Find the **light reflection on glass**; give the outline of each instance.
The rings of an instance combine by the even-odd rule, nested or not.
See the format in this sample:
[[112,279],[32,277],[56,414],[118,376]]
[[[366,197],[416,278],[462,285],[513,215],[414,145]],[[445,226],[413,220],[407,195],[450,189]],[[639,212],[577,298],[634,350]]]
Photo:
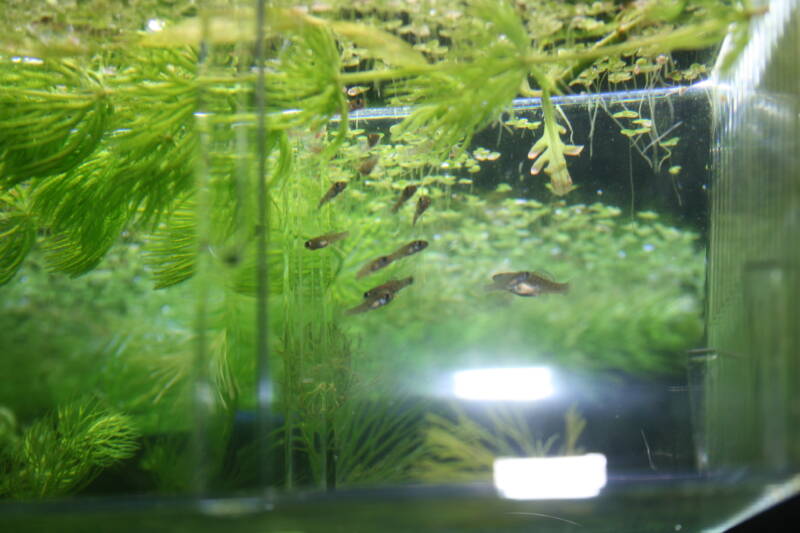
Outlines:
[[606,484],[606,456],[594,453],[581,456],[523,458],[497,458],[494,462],[494,484],[501,496],[510,499],[575,499],[596,497]]
[[158,32],[163,30],[164,26],[164,20],[152,18],[147,21],[147,30],[151,32]]
[[554,393],[551,370],[546,367],[523,367],[519,368],[495,368],[462,370],[453,374],[453,394],[458,398],[470,400],[497,401],[533,401],[551,397]]

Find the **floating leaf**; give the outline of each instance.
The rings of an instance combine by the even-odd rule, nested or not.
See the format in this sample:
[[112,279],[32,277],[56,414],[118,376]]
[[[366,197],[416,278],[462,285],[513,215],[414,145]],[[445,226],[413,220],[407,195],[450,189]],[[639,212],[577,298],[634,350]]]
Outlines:
[[616,72],[609,74],[608,79],[610,83],[614,84],[623,82],[632,79],[632,74],[628,72]]
[[615,113],[611,116],[614,118],[637,118],[640,116],[637,112],[630,110],[624,110]]
[[676,136],[659,143],[661,147],[673,147],[677,145],[680,139],[681,138]]

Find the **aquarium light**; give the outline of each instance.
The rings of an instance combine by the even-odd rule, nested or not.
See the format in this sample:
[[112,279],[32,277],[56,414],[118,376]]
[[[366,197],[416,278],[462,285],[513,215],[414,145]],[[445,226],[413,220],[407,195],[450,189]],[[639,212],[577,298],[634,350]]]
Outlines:
[[476,369],[457,371],[453,376],[453,394],[458,398],[470,400],[497,401],[533,401],[551,397],[554,393],[551,371],[546,367],[524,367],[520,368],[498,368]]
[[501,496],[510,499],[575,499],[596,497],[606,484],[606,457],[602,454],[593,453],[580,456],[516,458],[497,458],[494,462],[494,484]]

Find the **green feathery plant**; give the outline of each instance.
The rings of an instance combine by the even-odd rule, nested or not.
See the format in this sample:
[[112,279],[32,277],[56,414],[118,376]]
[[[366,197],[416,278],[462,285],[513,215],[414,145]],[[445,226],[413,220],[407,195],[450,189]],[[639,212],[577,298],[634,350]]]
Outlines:
[[[564,435],[555,434],[544,438],[538,435],[531,421],[531,415],[516,407],[508,405],[491,407],[486,410],[486,420],[479,421],[469,415],[461,408],[454,405],[451,412],[444,415],[430,413],[426,416],[424,432],[424,452],[414,469],[414,474],[418,479],[442,483],[483,479],[491,475],[493,464],[497,457],[541,457],[551,455],[573,455],[582,453],[577,442],[585,426],[585,421],[573,406],[564,414]],[[558,450],[553,449],[560,438],[562,445]]]
[[107,409],[90,400],[82,400],[60,407],[54,413],[38,419],[25,429],[21,435],[10,440],[6,437],[5,447],[0,447],[0,495],[22,499],[35,498],[53,498],[74,492],[90,483],[103,469],[132,456],[138,448],[137,439],[138,433],[127,417]]
[[[389,408],[354,399],[351,380],[375,361],[354,360],[351,338],[342,329],[338,311],[370,285],[349,275],[377,253],[391,252],[409,226],[378,215],[405,184],[416,183],[443,208],[425,219],[452,233],[453,222],[483,210],[464,226],[496,231],[477,195],[467,195],[463,206],[451,198],[454,176],[427,173],[444,162],[477,170],[477,157],[466,153],[476,132],[499,119],[517,95],[542,97],[543,126],[531,149],[532,173],[546,172],[555,195],[566,195],[573,187],[565,156],[577,156],[581,147],[565,143],[553,96],[573,90],[615,89],[690,77],[669,59],[670,52],[716,45],[734,24],[739,50],[754,12],[747,2],[690,1],[572,2],[445,0],[434,11],[423,1],[399,9],[393,0],[353,5],[350,0],[334,0],[308,12],[276,2],[268,9],[264,67],[265,139],[256,156],[265,158],[270,212],[268,265],[274,343],[281,364],[273,372],[282,389],[288,463],[296,449],[304,452],[316,483],[327,482],[329,457],[345,452],[336,469],[336,483],[362,483],[373,479],[410,476],[411,467],[403,460],[392,475],[389,464],[420,442],[411,431],[413,409],[384,422]],[[177,1],[169,14],[157,0],[133,0],[117,17],[96,8],[107,0],[89,0],[69,12],[58,6],[37,6],[27,13],[19,0],[9,2],[14,24],[34,31],[13,31],[1,20],[0,57],[0,285],[11,280],[37,245],[44,249],[47,268],[74,276],[92,271],[126,230],[145,236],[147,260],[159,288],[175,286],[199,272],[198,287],[215,287],[202,333],[208,351],[201,370],[215,388],[228,433],[233,412],[254,395],[243,383],[253,378],[251,332],[236,322],[253,323],[247,308],[256,289],[255,199],[246,195],[257,159],[237,153],[241,124],[250,147],[255,140],[254,90],[252,8],[198,14],[192,2]],[[0,434],[1,493],[27,498],[56,496],[79,490],[102,468],[133,453],[136,433],[126,417],[81,403],[69,404],[20,433]],[[493,423],[504,437],[490,450],[482,439],[487,429],[457,414],[458,425],[448,418],[432,419],[425,443],[431,464],[477,465],[484,472],[488,456],[514,448],[533,453],[547,453],[555,443],[534,441],[519,422],[497,415]],[[128,406],[140,411],[168,400],[180,407],[192,378],[190,350],[180,348],[157,355],[125,342],[110,346],[140,379],[132,385]],[[362,86],[398,105],[415,104],[412,111],[375,150],[385,179],[368,180],[358,171],[365,136],[349,132],[347,87]],[[543,226],[567,248],[570,219],[581,224],[594,206],[569,209],[525,209],[526,224],[547,216],[560,223]],[[352,232],[342,244],[309,255],[302,241],[335,228]],[[664,236],[667,245],[686,244],[667,227],[630,224],[631,246],[641,244],[640,232]],[[334,180],[349,181],[347,197],[318,210],[317,201]],[[608,337],[618,323],[610,319],[598,330],[581,326],[566,335],[570,347],[579,338]],[[681,344],[669,322],[634,338],[644,344],[657,336],[671,346]],[[456,236],[460,253],[483,252],[489,244]],[[616,226],[592,218],[606,242],[617,245]],[[582,425],[572,417],[565,446],[573,448]],[[145,14],[158,18],[166,30],[145,33]],[[173,454],[155,451],[147,454],[152,465],[164,465]],[[461,448],[444,439],[455,426],[464,431]],[[417,259],[408,259],[385,272],[405,275]],[[382,326],[368,321],[349,329],[350,335]],[[336,113],[340,116],[334,133],[325,131]],[[410,437],[396,440],[386,435],[407,430]],[[75,457],[76,442],[92,453]],[[165,417],[156,415],[147,429],[158,427]],[[181,429],[191,421],[186,417],[174,422]],[[411,312],[398,301],[392,307],[401,312]],[[593,261],[585,247],[577,256]],[[430,471],[449,479],[455,472]]]
[[[682,49],[700,48],[717,43],[734,22],[740,36],[754,12],[743,6],[713,2],[637,3],[625,8],[609,4],[556,6],[476,0],[465,9],[458,3],[443,5],[440,18],[409,8],[416,21],[407,27],[388,24],[395,15],[392,7],[377,1],[358,23],[338,19],[339,3],[314,16],[292,9],[273,7],[268,16],[269,36],[276,43],[267,62],[268,129],[278,131],[294,128],[319,128],[334,112],[346,116],[347,106],[343,88],[355,84],[380,84],[396,79],[389,88],[397,104],[417,103],[415,111],[396,128],[397,135],[417,133],[427,138],[426,151],[443,155],[454,147],[466,148],[473,134],[498,118],[517,94],[543,95],[545,131],[532,150],[534,175],[543,169],[550,175],[554,194],[566,194],[572,187],[564,155],[577,155],[580,147],[564,144],[550,97],[575,84],[615,82],[608,58],[618,58],[628,80],[648,70],[635,61]],[[31,190],[14,195],[30,197],[21,217],[16,206],[3,208],[0,281],[8,281],[31,246],[31,226],[48,229],[43,238],[53,268],[76,276],[94,267],[122,230],[134,223],[149,231],[192,189],[193,159],[198,146],[194,117],[199,89],[205,102],[219,102],[217,121],[242,120],[240,115],[225,117],[226,102],[255,79],[235,72],[198,78],[193,48],[204,35],[194,18],[140,40],[150,48],[114,49],[92,57],[27,59],[4,56],[0,62],[0,184],[7,198],[13,187],[26,182]],[[242,31],[253,12],[241,9],[230,14],[215,14],[208,38],[225,43],[248,38]],[[185,260],[158,270],[160,287],[185,279],[192,268]],[[347,122],[341,119],[335,142],[327,143],[322,161],[331,157],[344,138]],[[360,53],[357,71],[343,71],[341,55]],[[449,51],[433,55],[420,43],[435,41]],[[215,33],[215,23],[230,30],[229,20],[239,32]],[[267,148],[282,147],[286,144],[270,134]],[[285,179],[289,174],[280,168],[274,178]],[[185,231],[176,240],[186,245]]]

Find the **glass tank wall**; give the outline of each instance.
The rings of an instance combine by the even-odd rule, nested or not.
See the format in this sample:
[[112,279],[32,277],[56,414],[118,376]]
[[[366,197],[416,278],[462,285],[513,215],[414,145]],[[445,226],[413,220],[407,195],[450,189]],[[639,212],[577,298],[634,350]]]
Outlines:
[[797,309],[798,160],[798,9],[792,1],[735,9],[698,1],[685,11],[656,2],[638,5],[467,2],[325,4],[289,7],[257,2],[134,2],[115,12],[106,6],[7,7],[11,24],[0,50],[0,523],[10,531],[113,529],[272,531],[719,531],[798,491]]

